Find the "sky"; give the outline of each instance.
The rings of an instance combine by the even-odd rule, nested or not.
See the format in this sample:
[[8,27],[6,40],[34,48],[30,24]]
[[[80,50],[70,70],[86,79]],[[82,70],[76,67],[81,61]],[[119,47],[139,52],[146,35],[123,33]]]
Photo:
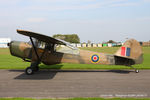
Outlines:
[[55,34],[77,34],[80,38],[81,42],[86,42],[89,40],[94,43],[104,42],[109,40],[113,40],[119,42],[123,42],[127,39],[133,38],[139,41],[150,41],[150,0],[0,0],[0,38],[11,38],[11,40],[28,41],[28,37],[23,36],[19,34],[17,34],[16,29],[21,29],[41,33],[46,35],[51,36]]

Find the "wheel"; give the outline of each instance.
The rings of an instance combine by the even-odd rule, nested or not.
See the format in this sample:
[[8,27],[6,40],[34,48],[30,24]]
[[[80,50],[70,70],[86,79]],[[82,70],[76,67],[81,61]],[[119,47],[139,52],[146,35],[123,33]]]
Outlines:
[[32,68],[31,67],[27,67],[25,71],[26,74],[28,75],[32,75],[34,72]]
[[138,73],[139,73],[139,70],[136,69],[135,72]]

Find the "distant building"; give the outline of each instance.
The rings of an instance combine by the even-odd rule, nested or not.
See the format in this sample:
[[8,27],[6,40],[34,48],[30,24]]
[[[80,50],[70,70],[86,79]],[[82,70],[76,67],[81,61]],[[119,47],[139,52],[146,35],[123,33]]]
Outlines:
[[108,45],[109,44],[105,43],[101,45],[104,47],[107,47]]
[[102,47],[102,44],[100,43],[97,44],[98,47]]
[[108,43],[108,47],[112,47],[112,43]]
[[84,43],[83,42],[82,47],[87,47],[87,45],[88,44]]
[[87,44],[87,47],[91,47],[91,44]]
[[[118,46],[117,45],[117,43],[112,43],[112,47]],[[122,44],[121,43],[121,45],[122,45]]]
[[75,45],[78,47],[82,47],[82,45],[80,44]]
[[97,44],[93,43],[92,46],[93,47],[97,47]]
[[11,41],[11,39],[9,38],[0,38],[0,48],[8,48],[7,43],[10,43]]
[[120,46],[122,46],[122,44],[123,43],[119,42],[115,45]]
[[142,42],[142,46],[150,46],[150,42]]

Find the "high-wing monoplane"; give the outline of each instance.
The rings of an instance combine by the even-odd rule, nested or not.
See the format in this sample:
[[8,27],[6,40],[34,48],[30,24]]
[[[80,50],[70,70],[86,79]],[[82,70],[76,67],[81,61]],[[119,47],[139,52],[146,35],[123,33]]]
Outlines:
[[[26,74],[29,75],[33,74],[34,72],[39,70],[39,67],[38,67],[41,62],[47,65],[50,65],[62,63],[66,63],[85,64],[96,64],[119,65],[123,65],[128,66],[133,68],[132,65],[137,64],[141,64],[143,61],[143,55],[142,48],[139,43],[139,42],[133,39],[127,40],[122,47],[120,47],[118,51],[114,54],[108,54],[90,51],[85,50],[81,50],[76,47],[73,46],[69,43],[65,41],[48,36],[33,32],[22,30],[17,30],[18,33],[29,37],[30,41],[30,42],[11,41],[8,45],[10,50],[11,55],[18,57],[24,60],[24,61],[28,61],[32,63],[31,64],[29,68],[28,66],[25,71]],[[139,72],[140,71],[134,68],[136,73],[137,73]]]

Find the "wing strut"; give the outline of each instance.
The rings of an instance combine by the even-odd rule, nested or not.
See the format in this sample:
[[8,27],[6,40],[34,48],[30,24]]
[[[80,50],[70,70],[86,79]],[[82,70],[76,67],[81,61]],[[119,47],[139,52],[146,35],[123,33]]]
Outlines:
[[34,50],[36,54],[38,61],[40,60],[40,59],[35,46],[33,40],[31,36],[30,38],[31,42]]
[[27,75],[30,75],[34,73],[34,71],[38,71],[39,69],[38,65],[39,65],[42,59],[42,56],[43,58],[45,51],[46,53],[47,46],[45,46],[44,51],[40,57],[39,56],[35,45],[33,41],[32,37],[30,37],[31,42],[35,53],[37,57],[37,61],[31,62],[31,63],[30,67],[27,67],[25,71]]

